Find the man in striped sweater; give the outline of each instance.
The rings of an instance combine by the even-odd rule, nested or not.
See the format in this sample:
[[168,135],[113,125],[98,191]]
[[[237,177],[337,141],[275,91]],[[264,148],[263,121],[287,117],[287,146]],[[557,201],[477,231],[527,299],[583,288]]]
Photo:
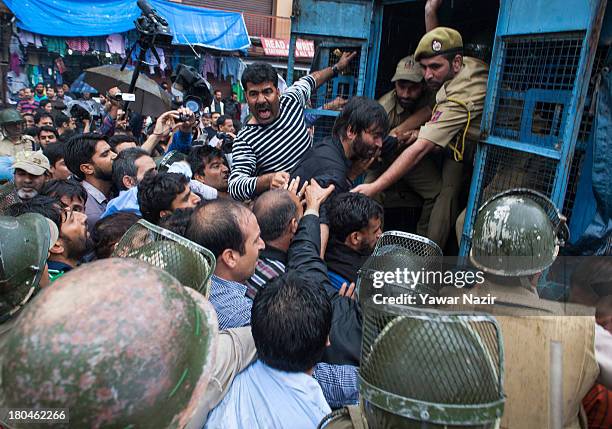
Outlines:
[[356,52],[344,53],[336,65],[313,73],[300,79],[281,96],[278,87],[278,76],[271,65],[260,62],[250,65],[243,74],[241,80],[252,117],[239,133],[234,143],[232,154],[233,161],[232,170],[229,180],[229,191],[232,197],[242,201],[250,199],[267,190],[285,186],[289,181],[289,172],[299,161],[312,144],[312,138],[308,132],[304,120],[304,108],[313,91],[321,85],[348,67]]

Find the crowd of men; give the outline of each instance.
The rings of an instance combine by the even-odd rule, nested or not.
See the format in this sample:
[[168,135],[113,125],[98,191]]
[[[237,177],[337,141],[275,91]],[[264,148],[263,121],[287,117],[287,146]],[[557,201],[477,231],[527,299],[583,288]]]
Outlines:
[[[452,427],[552,428],[557,415],[563,428],[580,428],[587,423],[610,422],[612,312],[599,305],[597,322],[580,304],[595,305],[596,301],[579,300],[570,306],[540,299],[537,289],[539,276],[554,263],[558,251],[560,218],[541,195],[524,190],[497,196],[479,210],[473,237],[473,265],[485,273],[485,283],[472,291],[475,296],[498,296],[497,305],[484,308],[491,315],[469,318],[483,307],[452,305],[415,314],[389,307],[385,317],[391,317],[372,338],[373,314],[362,289],[358,300],[355,283],[368,284],[364,264],[393,250],[379,249],[387,207],[407,189],[421,196],[423,206],[414,236],[400,233],[397,240],[415,240],[441,252],[462,228],[462,215],[486,91],[488,68],[484,62],[463,55],[463,40],[455,29],[438,26],[434,8],[440,1],[427,1],[427,30],[415,51],[401,60],[392,79],[394,89],[377,101],[358,96],[343,102],[330,135],[313,143],[313,131],[304,113],[315,90],[347,69],[357,54],[343,53],[336,65],[306,75],[281,93],[274,67],[260,61],[246,67],[241,80],[250,114],[243,125],[238,120],[241,109],[234,96],[224,102],[219,90],[200,118],[186,108],[168,111],[144,129],[145,118],[129,118],[123,113],[117,87],[101,97],[104,107],[99,123],[61,109],[69,97],[66,87],[25,89],[17,108],[0,111],[0,157],[10,160],[0,198],[0,408],[69,408],[71,427],[315,428]],[[117,247],[126,233],[139,225],[206,249],[213,259],[204,295],[178,280],[188,272],[172,272],[180,262],[151,266],[152,255],[128,259]],[[473,324],[489,323],[500,350],[465,323],[421,326],[424,320],[456,314]],[[551,342],[560,343],[565,354],[557,374],[561,392],[551,391]],[[437,338],[446,345],[432,359],[414,357],[432,345],[426,338]],[[499,269],[500,260],[522,256],[521,270]],[[465,291],[454,288],[439,290],[440,296],[459,296]],[[497,392],[485,401],[473,399],[484,392]]]

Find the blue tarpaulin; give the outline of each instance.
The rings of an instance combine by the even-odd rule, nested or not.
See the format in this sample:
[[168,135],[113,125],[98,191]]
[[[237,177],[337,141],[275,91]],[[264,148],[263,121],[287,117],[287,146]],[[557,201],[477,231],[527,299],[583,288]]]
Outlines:
[[572,216],[572,233],[578,232],[569,250],[570,254],[587,255],[612,255],[612,181],[609,171],[612,164],[612,141],[610,137],[612,133],[612,72],[608,69],[603,69],[601,77],[601,85],[597,93],[597,110],[593,126],[594,140],[586,159],[583,174],[587,175],[583,181],[587,189],[579,189],[576,198],[576,205],[578,209]]
[[[134,21],[141,13],[134,0],[4,0],[5,4],[17,18],[19,27],[30,32],[51,36],[76,37],[99,36],[129,31],[135,28]],[[243,50],[251,46],[244,19],[240,13],[214,10],[182,5],[162,0],[150,0],[150,4],[163,17],[167,20],[174,36],[173,43],[197,45],[219,50]]]

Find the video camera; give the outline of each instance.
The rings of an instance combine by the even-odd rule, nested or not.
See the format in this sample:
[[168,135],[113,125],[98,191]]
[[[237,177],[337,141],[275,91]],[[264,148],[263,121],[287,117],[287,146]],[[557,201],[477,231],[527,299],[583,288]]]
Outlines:
[[210,105],[212,101],[212,87],[205,78],[200,75],[194,67],[187,66],[183,64],[179,64],[171,77],[173,84],[171,90],[177,104],[177,106],[184,106],[188,108],[199,117],[199,113],[205,107]]
[[152,44],[156,42],[169,45],[172,41],[173,37],[166,20],[158,14],[156,10],[152,8],[146,0],[138,0],[137,3],[143,14],[137,18],[135,22],[136,29],[141,36],[146,39]]

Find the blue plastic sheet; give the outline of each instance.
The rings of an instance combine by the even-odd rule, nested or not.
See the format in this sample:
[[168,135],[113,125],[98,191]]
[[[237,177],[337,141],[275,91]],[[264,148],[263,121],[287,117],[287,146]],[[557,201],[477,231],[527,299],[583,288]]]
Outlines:
[[[17,18],[19,27],[30,32],[51,36],[76,37],[99,36],[125,32],[135,28],[134,22],[141,12],[134,0],[4,0],[5,4]],[[246,49],[251,45],[244,20],[240,13],[212,10],[178,4],[161,0],[150,0],[151,6],[167,20],[174,36],[173,43],[197,45],[215,49],[229,51]]]
[[[572,234],[578,232],[569,250],[571,254],[586,255],[612,255],[612,179],[609,173],[609,169],[612,164],[612,117],[612,72],[607,68],[602,73],[600,86],[598,92],[597,109],[593,126],[594,138],[591,153],[587,153],[587,159],[582,173],[590,176],[586,182],[592,185],[584,192],[579,192],[575,203],[586,208],[581,211],[574,211],[572,221],[573,225]],[[580,219],[573,220],[577,214]]]

